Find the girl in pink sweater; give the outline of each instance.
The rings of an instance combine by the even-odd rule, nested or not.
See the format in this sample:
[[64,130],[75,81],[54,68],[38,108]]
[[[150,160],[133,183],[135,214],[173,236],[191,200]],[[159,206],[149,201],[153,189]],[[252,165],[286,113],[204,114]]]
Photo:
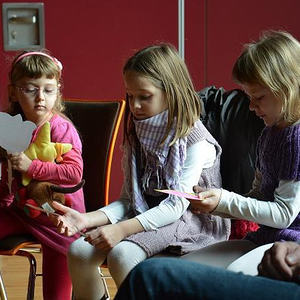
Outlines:
[[[49,162],[44,162],[37,159],[31,160],[22,152],[9,154],[7,158],[11,161],[13,172],[13,178],[11,193],[9,191],[8,184],[7,160],[2,161],[1,167],[0,192],[0,239],[10,235],[17,234],[29,233],[35,236],[42,246],[43,258],[43,294],[45,300],[62,299],[71,299],[71,284],[66,261],[66,253],[69,246],[78,236],[68,237],[60,235],[44,213],[32,219],[24,210],[18,207],[15,200],[19,190],[22,188],[21,179],[23,173],[36,181],[46,181],[63,186],[72,186],[81,181],[83,170],[83,163],[81,154],[82,146],[79,136],[74,126],[66,116],[62,113],[63,109],[60,87],[62,65],[58,60],[45,52],[22,52],[13,62],[9,75],[10,83],[8,88],[9,92],[9,111],[11,115],[21,114],[23,119],[35,123],[37,127],[33,133],[31,142],[34,142],[40,129],[45,122],[49,121],[51,129],[51,142],[68,143],[72,144],[72,149],[63,155],[63,159],[61,163]],[[71,199],[72,208],[81,212],[85,212],[83,192],[81,188],[76,192],[67,196]]]

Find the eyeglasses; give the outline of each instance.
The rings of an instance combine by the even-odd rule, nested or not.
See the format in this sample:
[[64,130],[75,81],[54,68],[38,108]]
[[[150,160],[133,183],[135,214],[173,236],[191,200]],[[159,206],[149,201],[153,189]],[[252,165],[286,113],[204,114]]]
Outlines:
[[39,91],[41,90],[46,98],[47,97],[53,96],[58,94],[59,88],[58,86],[48,87],[44,88],[32,87],[34,86],[27,87],[15,86],[25,95],[31,97],[36,97]]

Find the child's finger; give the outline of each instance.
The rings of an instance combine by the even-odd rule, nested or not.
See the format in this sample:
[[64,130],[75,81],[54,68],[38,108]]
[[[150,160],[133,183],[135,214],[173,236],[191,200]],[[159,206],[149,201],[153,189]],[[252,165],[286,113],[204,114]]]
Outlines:
[[209,190],[201,192],[198,195],[200,200],[202,200],[216,196],[215,191],[213,190]]
[[64,234],[64,236],[67,230],[65,226],[64,225],[63,221],[60,221],[57,227],[57,231],[61,234]]
[[196,193],[200,193],[204,191],[204,189],[197,185],[193,186],[193,191]]
[[57,210],[65,214],[66,213],[71,209],[67,207],[56,201],[53,201],[52,203],[52,207],[56,210]]

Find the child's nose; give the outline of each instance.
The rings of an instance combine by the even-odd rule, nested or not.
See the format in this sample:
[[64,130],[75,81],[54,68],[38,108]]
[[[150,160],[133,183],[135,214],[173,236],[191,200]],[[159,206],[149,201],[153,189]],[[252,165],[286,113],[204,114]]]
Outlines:
[[252,111],[256,110],[254,109],[257,108],[257,104],[256,104],[254,99],[252,98],[250,98],[249,107],[250,110]]
[[134,108],[137,109],[141,108],[141,105],[139,100],[135,100],[134,103]]
[[44,100],[45,99],[44,90],[42,89],[38,89],[37,92],[36,96],[36,100]]

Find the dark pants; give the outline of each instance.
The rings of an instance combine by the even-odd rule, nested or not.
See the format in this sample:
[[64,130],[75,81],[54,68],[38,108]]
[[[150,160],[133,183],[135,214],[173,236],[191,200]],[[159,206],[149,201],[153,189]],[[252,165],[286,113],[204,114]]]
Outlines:
[[207,266],[196,263],[175,258],[153,258],[143,262],[133,269],[121,286],[116,296],[115,300],[127,299],[134,300],[150,299],[157,300],[182,300],[196,299],[215,300],[232,300],[236,299],[243,300],[267,300],[282,299],[286,300],[295,299],[300,300],[300,285],[294,283],[274,280],[262,277],[256,277],[244,275],[240,273],[234,273],[224,269]]

